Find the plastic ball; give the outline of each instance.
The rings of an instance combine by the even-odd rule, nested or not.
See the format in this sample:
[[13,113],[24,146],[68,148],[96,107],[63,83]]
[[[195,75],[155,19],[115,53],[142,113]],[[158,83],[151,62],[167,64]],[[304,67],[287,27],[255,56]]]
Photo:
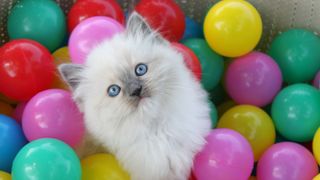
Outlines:
[[199,60],[193,51],[184,45],[182,44],[173,42],[173,43],[170,44],[180,53],[181,53],[184,59],[186,66],[191,70],[195,78],[200,81],[201,79],[202,74],[201,65]]
[[319,70],[315,77],[313,81],[313,86],[318,89],[320,89],[320,72]]
[[193,171],[196,178],[200,180],[207,180],[218,179],[231,180],[235,179],[240,180],[248,180],[252,171],[254,163],[254,159],[252,150],[247,140],[241,135],[237,132],[229,129],[213,129],[206,139],[207,143],[202,150],[196,156],[194,160],[194,164]]
[[320,55],[319,51],[320,47],[320,38],[312,32],[307,30],[299,29],[292,29],[278,35],[271,44],[269,51],[270,56],[278,63],[281,69],[283,76],[285,82],[290,83],[299,83],[309,81],[313,79],[320,68]]
[[24,132],[27,138],[31,141],[36,139],[45,138],[55,138],[63,141],[73,147],[79,144],[84,134],[84,126],[83,117],[72,98],[71,94],[65,90],[55,89],[51,89],[39,93],[30,100],[24,110],[22,123]]
[[140,0],[138,4],[136,5],[135,10],[144,17],[153,29],[158,30],[162,35],[164,37],[170,41],[177,41],[181,40],[185,31],[185,17],[183,12],[181,8],[176,4],[174,0]]
[[318,172],[318,168],[315,160],[312,155],[307,149],[300,145],[295,143],[287,142],[281,142],[283,143],[278,143],[272,146],[266,151],[258,162],[257,177],[260,180],[277,180],[281,179],[286,180],[311,180],[315,176],[316,176]]
[[202,73],[202,77],[201,82],[204,88],[208,91],[210,91],[214,89],[218,84],[222,76],[224,63],[223,65],[223,58],[219,55],[212,51],[204,39],[189,39],[185,41],[184,40],[183,44],[190,48],[197,56],[200,61],[201,65]]
[[11,180],[11,175],[10,174],[3,171],[0,171],[0,180]]
[[[57,69],[60,64],[67,63],[71,63],[68,47],[63,47],[55,51],[52,55],[54,57],[54,61],[56,68]],[[54,79],[52,86],[52,88],[56,88],[68,90],[69,89],[67,85],[63,80],[59,73],[56,73]]]
[[217,126],[218,116],[217,110],[214,104],[210,101],[209,102],[210,111],[211,127],[214,128]]
[[272,120],[267,113],[266,113],[261,109],[257,107],[249,105],[238,105],[225,112],[223,116],[219,120],[218,124],[218,128],[227,128],[232,129],[238,132],[246,138],[249,142],[252,148],[254,155],[255,161],[259,160],[265,150],[274,144],[276,135],[275,128],[273,124]]
[[187,17],[185,17],[185,21],[186,25],[185,31],[182,39],[185,40],[191,38],[204,38],[202,25],[191,18]]
[[205,18],[204,25],[204,33],[205,37],[211,48],[221,55],[229,57],[236,57],[244,55],[248,53],[253,50],[258,43],[262,34],[262,21],[260,16],[258,12],[251,4],[246,1],[240,0],[224,0],[217,3],[210,9]]
[[82,64],[84,63],[87,56],[93,47],[105,40],[111,38],[115,34],[123,31],[124,29],[123,25],[122,25],[115,20],[111,18],[107,17],[98,16],[96,17],[92,17],[87,19],[83,21],[75,28],[71,34],[69,41],[69,51],[71,59],[73,63]]
[[265,106],[272,102],[273,99],[280,90],[282,85],[282,76],[281,71],[279,67],[272,58],[265,54],[258,52],[251,52],[251,53],[236,59],[230,64],[226,73],[226,80],[225,78],[226,88],[228,93],[236,103],[241,104],[249,104],[261,107]]
[[14,109],[13,108],[12,106],[4,102],[0,101],[0,114],[6,115],[8,116],[12,116],[13,114]]
[[319,165],[320,163],[320,129],[319,127],[315,134],[313,139],[312,146],[313,153]]
[[[40,44],[34,41],[21,39],[22,40],[15,40],[5,44],[5,45],[0,48],[0,91],[5,95],[10,98],[21,101],[25,101],[29,99],[37,93],[50,87],[52,83],[55,71],[53,59],[49,51]],[[24,2],[30,2],[29,1],[22,1]]]
[[11,171],[12,163],[15,157],[18,152],[27,142],[26,138],[25,137],[19,124],[13,119],[7,116],[3,115],[0,114],[0,170],[7,171],[5,172],[9,172]]
[[296,84],[287,87],[280,92],[276,97],[272,105],[272,118],[275,124],[277,131],[288,140],[300,142],[306,142],[311,141],[317,129],[320,125],[320,92],[312,86],[305,84]]
[[37,180],[81,180],[81,168],[80,161],[74,151],[66,144],[58,140],[46,138],[37,140],[31,142],[21,149],[21,150],[17,155],[14,161],[12,171],[12,178],[16,180],[32,179]]
[[14,110],[12,116],[18,123],[21,123],[24,110],[27,104],[27,102],[22,102],[18,104]]
[[82,180],[130,180],[130,176],[129,175],[120,165],[115,157],[109,154],[96,154],[87,157],[81,160],[82,171],[83,175],[82,176]]
[[60,47],[63,43],[66,37],[66,25],[64,13],[58,5],[54,1],[50,0],[23,0],[25,1],[20,1],[13,7],[9,16],[8,22],[7,26],[10,39],[22,39],[20,38],[30,39],[34,40],[40,43],[46,47],[51,51],[53,51]]
[[125,18],[124,14],[120,6],[117,2],[116,0],[82,0],[80,1],[75,1],[77,2],[73,5],[68,14],[68,31],[71,33],[73,30],[79,23],[88,18],[96,16],[107,16],[112,18],[118,21],[119,23],[124,24]]
[[320,180],[320,174],[319,174],[312,179],[313,180]]

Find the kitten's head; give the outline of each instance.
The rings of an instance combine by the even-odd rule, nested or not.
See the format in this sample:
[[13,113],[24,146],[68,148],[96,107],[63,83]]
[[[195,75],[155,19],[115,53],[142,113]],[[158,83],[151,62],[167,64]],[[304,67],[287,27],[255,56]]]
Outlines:
[[138,13],[133,13],[129,18],[125,32],[116,35],[111,39],[105,41],[93,49],[88,56],[85,65],[65,64],[60,66],[59,69],[62,76],[74,92],[74,96],[83,111],[91,111],[86,113],[93,113],[98,117],[107,114],[115,118],[120,119],[127,117],[128,114],[142,113],[145,111],[156,111],[148,113],[157,113],[166,102],[170,100],[174,94],[179,82],[179,71],[186,68],[183,64],[182,56],[171,47],[169,42],[162,38],[160,34],[152,30],[146,21]]

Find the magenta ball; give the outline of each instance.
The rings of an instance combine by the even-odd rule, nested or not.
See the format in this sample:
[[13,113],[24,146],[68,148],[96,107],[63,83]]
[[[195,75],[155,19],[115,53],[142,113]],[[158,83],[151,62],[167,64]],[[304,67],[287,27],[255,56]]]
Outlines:
[[318,171],[318,167],[316,161],[310,151],[309,151],[304,147],[296,143],[288,142],[284,142],[275,144],[266,151],[261,158],[258,163],[257,174],[257,178],[260,180],[310,180],[317,175]]
[[320,70],[316,75],[313,81],[313,86],[317,88],[318,89],[320,89]]
[[234,60],[229,66],[226,73],[226,88],[228,93],[236,103],[241,104],[249,104],[261,107],[269,104],[280,90],[282,85],[282,76],[281,71],[278,65],[272,58],[265,54],[260,52],[252,52]]
[[16,107],[14,111],[12,116],[17,122],[21,123],[22,119],[22,117],[25,107],[27,103],[25,102],[20,102]]
[[36,95],[29,101],[24,110],[22,122],[23,130],[28,140],[30,141],[42,138],[55,138],[63,141],[73,147],[75,147],[81,140],[84,134],[84,127],[83,116],[79,111],[69,92],[64,90],[56,89],[51,89],[40,92]]
[[206,139],[207,143],[200,153],[197,154],[194,160],[194,165],[193,172],[197,180],[211,180],[215,179],[232,180],[248,180],[254,165],[254,157],[253,152],[250,145],[246,139],[241,135],[237,132],[229,129],[213,129]]
[[71,34],[69,41],[69,50],[72,62],[79,64],[83,64],[88,54],[92,48],[100,43],[105,40],[111,38],[115,34],[123,31],[125,27],[118,22],[112,18],[100,16],[95,16],[97,17],[92,17],[87,19],[83,21],[78,25],[76,27]]

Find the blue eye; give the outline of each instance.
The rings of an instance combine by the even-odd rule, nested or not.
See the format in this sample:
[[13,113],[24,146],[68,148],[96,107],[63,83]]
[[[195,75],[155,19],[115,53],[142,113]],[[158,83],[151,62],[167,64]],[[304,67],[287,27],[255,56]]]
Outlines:
[[140,64],[137,65],[135,71],[135,72],[137,76],[142,76],[147,73],[148,69],[148,66],[145,64],[140,63]]
[[115,85],[111,85],[108,89],[108,94],[110,97],[114,97],[118,95],[120,93],[121,89],[119,86],[114,84]]

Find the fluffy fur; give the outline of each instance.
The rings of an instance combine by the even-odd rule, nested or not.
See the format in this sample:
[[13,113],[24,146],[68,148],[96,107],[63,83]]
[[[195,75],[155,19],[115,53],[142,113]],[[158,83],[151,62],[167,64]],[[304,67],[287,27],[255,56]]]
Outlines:
[[[189,176],[194,156],[204,145],[206,136],[210,129],[209,107],[207,101],[207,95],[184,64],[182,56],[170,46],[170,43],[163,39],[159,34],[152,30],[142,17],[134,12],[130,18],[125,32],[117,35],[95,47],[88,56],[85,65],[60,65],[60,71],[62,75],[72,88],[74,97],[85,117],[85,124],[88,132],[92,137],[95,143],[102,146],[115,155],[121,164],[129,173],[133,180],[185,180]],[[130,86],[138,80],[142,86],[141,97],[131,97],[130,92]],[[148,72],[143,76],[135,76],[135,66],[140,63],[148,64]],[[118,84],[121,88],[120,94],[115,97],[108,96],[108,87],[113,84]],[[93,147],[84,147],[90,149]]]

